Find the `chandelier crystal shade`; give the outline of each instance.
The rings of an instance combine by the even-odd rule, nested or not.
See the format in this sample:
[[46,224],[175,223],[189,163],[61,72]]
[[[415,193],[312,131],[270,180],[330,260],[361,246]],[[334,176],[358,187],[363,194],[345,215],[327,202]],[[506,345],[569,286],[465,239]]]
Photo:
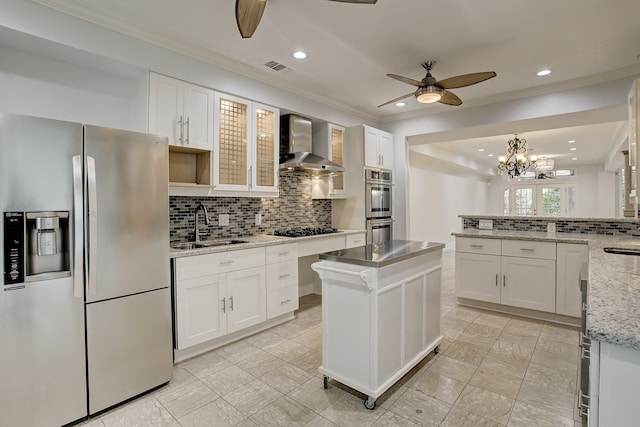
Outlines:
[[511,178],[518,177],[524,174],[530,167],[535,167],[537,159],[537,156],[528,154],[527,143],[525,139],[519,139],[516,133],[513,139],[509,140],[507,144],[507,154],[499,156],[498,172],[501,176],[506,173]]

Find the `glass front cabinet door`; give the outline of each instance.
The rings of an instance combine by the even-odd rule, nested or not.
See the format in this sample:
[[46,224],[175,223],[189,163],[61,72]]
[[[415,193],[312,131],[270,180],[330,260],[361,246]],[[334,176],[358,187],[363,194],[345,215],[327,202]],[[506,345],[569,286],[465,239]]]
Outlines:
[[279,110],[275,108],[226,94],[216,93],[215,102],[217,113],[214,129],[214,192],[231,195],[236,194],[245,196],[248,194],[257,196],[278,195]]

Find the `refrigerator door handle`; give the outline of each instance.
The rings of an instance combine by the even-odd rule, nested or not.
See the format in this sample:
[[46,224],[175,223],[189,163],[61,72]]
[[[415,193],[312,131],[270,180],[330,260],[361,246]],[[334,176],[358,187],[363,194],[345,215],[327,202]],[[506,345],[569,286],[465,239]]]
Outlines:
[[87,224],[89,238],[88,247],[88,295],[94,295],[97,290],[96,280],[97,246],[97,236],[98,232],[97,225],[98,220],[97,216],[96,183],[95,159],[90,156],[86,156],[87,168],[88,200],[89,211],[88,214],[88,226]]
[[82,155],[77,155],[72,157],[73,187],[73,220],[74,227],[73,250],[73,295],[78,298],[82,298],[83,280],[83,224],[84,220],[83,209],[83,188],[82,165]]

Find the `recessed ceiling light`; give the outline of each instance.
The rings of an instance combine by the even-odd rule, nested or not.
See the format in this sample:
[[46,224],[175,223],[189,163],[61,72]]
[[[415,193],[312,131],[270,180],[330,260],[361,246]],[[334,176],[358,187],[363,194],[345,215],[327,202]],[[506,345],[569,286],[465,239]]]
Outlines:
[[488,157],[494,157],[494,154],[488,154]]
[[402,107],[406,105],[406,103],[404,102],[398,102],[394,104],[398,107]]
[[570,151],[575,151],[578,149],[576,147],[572,147],[571,146]]
[[551,70],[549,69],[544,69],[539,71],[535,74],[538,76],[545,76],[551,74]]
[[479,152],[483,152],[484,150],[484,148],[482,148],[478,149]]
[[570,143],[575,143],[576,142],[573,138],[572,140],[568,140],[568,143],[572,144]]
[[306,59],[307,57],[307,56],[306,52],[299,50],[294,52],[293,52],[292,56],[296,59]]
[[577,157],[573,157],[572,160],[574,160],[574,161],[579,159]]

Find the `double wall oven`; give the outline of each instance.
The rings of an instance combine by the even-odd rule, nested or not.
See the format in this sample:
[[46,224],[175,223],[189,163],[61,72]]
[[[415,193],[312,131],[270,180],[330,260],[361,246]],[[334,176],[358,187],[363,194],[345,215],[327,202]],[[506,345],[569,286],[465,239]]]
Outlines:
[[372,168],[365,168],[365,205],[367,237],[367,244],[375,244],[394,239],[393,238],[392,197],[392,191],[393,187],[391,170]]

